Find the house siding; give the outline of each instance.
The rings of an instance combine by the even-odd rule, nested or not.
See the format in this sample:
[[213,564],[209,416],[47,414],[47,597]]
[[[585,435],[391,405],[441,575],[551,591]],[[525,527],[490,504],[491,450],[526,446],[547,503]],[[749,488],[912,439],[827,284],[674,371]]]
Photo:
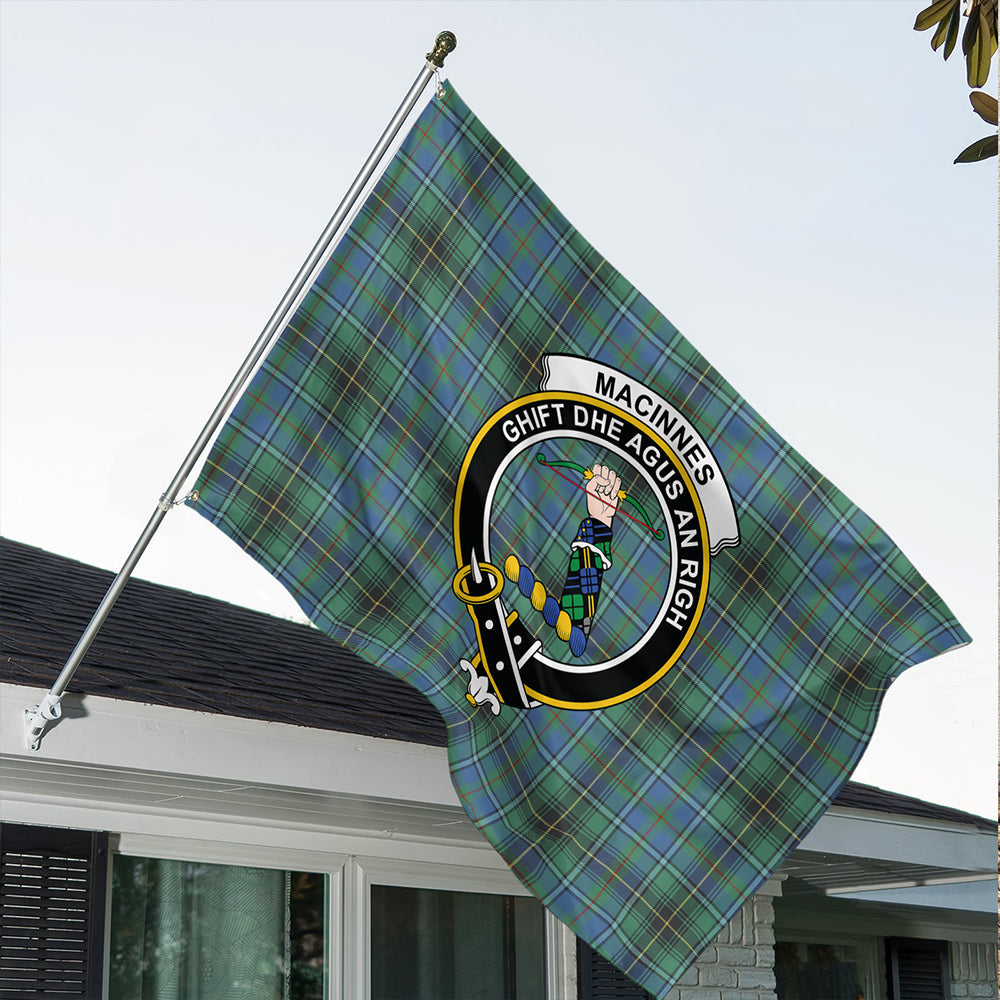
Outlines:
[[963,998],[998,998],[997,976],[997,961],[996,950],[992,945],[977,943],[951,942],[949,949],[949,957],[951,988],[952,997],[956,1000]]

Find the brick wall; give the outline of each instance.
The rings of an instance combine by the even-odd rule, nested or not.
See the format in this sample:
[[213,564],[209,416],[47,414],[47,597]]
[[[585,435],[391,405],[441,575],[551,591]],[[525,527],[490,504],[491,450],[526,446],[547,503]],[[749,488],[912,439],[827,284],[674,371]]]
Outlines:
[[952,942],[949,947],[950,976],[952,997],[958,1000],[965,998],[998,998],[997,978],[997,963],[996,952],[993,945],[958,942]]
[[748,900],[712,944],[705,950],[668,995],[667,1000],[776,1000],[774,966],[774,914],[772,896],[762,894]]

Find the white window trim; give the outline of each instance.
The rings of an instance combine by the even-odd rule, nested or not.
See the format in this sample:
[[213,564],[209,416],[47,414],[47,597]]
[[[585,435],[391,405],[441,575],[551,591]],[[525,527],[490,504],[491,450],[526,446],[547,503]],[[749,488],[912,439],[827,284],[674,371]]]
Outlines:
[[347,859],[347,854],[299,849],[293,847],[262,845],[191,839],[158,835],[124,833],[112,840],[112,853],[127,856],[297,871],[306,871],[329,874],[340,874]]

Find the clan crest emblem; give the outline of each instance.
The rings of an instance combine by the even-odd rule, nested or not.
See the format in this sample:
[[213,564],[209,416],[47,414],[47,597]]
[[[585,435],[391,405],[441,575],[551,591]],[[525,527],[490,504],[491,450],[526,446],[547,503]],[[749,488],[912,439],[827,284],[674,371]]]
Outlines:
[[473,618],[479,650],[459,664],[467,676],[467,700],[499,714],[502,705],[524,710],[544,704],[573,709],[596,709],[623,702],[649,688],[677,663],[695,632],[707,599],[711,556],[740,542],[734,505],[721,470],[704,438],[672,404],[621,372],[586,358],[547,354],[539,391],[513,400],[492,415],[475,435],[463,462],[456,489],[454,532],[457,566],[452,589]]

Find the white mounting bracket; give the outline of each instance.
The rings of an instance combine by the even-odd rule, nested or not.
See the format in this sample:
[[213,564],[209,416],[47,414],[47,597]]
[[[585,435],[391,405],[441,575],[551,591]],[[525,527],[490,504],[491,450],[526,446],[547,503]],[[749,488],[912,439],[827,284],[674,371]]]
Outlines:
[[25,708],[24,712],[25,734],[25,742],[28,749],[36,752],[40,746],[41,739],[49,723],[58,720],[61,716],[61,695],[55,695],[49,690],[40,703]]

